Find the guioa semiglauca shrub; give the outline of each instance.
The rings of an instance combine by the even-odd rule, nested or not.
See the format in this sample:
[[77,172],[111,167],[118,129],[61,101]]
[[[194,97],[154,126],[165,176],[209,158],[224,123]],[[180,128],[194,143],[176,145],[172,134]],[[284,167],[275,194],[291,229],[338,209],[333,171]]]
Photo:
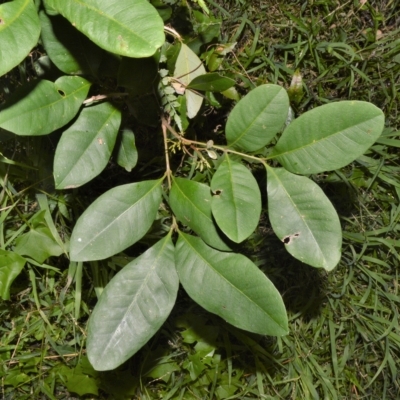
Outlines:
[[[0,6],[1,73],[5,74],[23,60],[39,40],[58,73],[56,78],[48,81],[43,73],[32,83],[17,90],[0,109],[0,128],[18,135],[45,135],[61,128],[62,132],[54,157],[54,178],[57,190],[66,190],[79,187],[101,174],[113,153],[117,163],[128,171],[135,168],[138,156],[135,144],[135,126],[124,125],[126,115],[133,114],[137,120],[153,127],[164,140],[165,169],[154,179],[143,179],[110,189],[91,204],[76,222],[70,241],[70,260],[80,262],[105,259],[123,251],[144,237],[156,219],[161,205],[169,214],[170,230],[163,238],[123,268],[105,288],[89,320],[87,346],[89,360],[97,370],[112,370],[129,358],[151,338],[165,321],[174,305],[180,283],[194,301],[236,327],[263,335],[286,335],[288,328],[286,311],[280,294],[271,282],[250,259],[232,251],[233,244],[245,241],[258,227],[262,206],[260,189],[248,163],[261,163],[266,168],[268,215],[273,230],[293,257],[311,266],[331,272],[340,260],[342,239],[340,222],[333,205],[309,175],[342,168],[363,154],[381,134],[384,124],[384,114],[372,104],[360,101],[346,101],[327,104],[305,113],[284,128],[289,110],[289,99],[286,91],[278,85],[264,84],[253,89],[234,105],[225,124],[225,145],[191,140],[184,133],[202,107],[205,98],[212,98],[212,92],[234,93],[234,80],[217,72],[208,72],[199,57],[172,28],[167,28],[156,9],[145,0],[80,0],[47,0],[35,3],[31,0],[16,0]],[[170,168],[171,150],[180,150],[193,164],[192,173]],[[203,181],[192,180],[196,161],[211,172]],[[103,83],[111,79],[117,84],[111,89]],[[165,41],[165,33],[173,37],[173,43]]]

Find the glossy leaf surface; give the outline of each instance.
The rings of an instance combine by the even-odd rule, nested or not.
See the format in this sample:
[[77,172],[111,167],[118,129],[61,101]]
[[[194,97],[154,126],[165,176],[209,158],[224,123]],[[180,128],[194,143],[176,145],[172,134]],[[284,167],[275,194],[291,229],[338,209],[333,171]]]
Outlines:
[[77,113],[87,95],[91,83],[81,77],[69,76],[64,76],[57,79],[54,83],[46,80],[42,80],[16,91],[1,108],[0,115],[0,127],[19,135],[43,135],[48,134],[68,123]]
[[371,103],[360,101],[342,101],[324,105],[307,112],[292,122],[283,133],[274,149],[273,156],[289,171],[300,174],[313,174],[340,168],[348,164],[364,153],[376,140],[381,135],[384,125],[384,113]]
[[[203,63],[199,58],[186,44],[182,43],[178,57],[176,61],[174,74],[174,78],[178,79],[186,87],[195,78],[206,73]],[[187,89],[185,93],[186,99],[187,114],[189,118],[194,118],[200,109],[203,101],[203,98],[197,94]]]
[[103,50],[97,46],[84,35],[71,25],[69,21],[61,16],[50,17],[42,10],[39,15],[42,28],[41,33],[42,42],[47,54],[58,69],[67,74],[87,74],[92,76],[96,76],[103,54]]
[[176,248],[176,266],[181,283],[190,297],[209,312],[215,313],[234,326],[259,334],[279,336],[287,334],[287,317],[283,301],[279,293],[270,280],[248,259],[244,255],[220,252],[209,247],[200,239],[180,232]]
[[169,234],[167,237],[161,240],[139,257],[125,266],[108,284],[102,294],[89,320],[87,346],[88,356],[91,363],[96,370],[108,370],[116,368],[134,354],[154,335],[164,322],[170,313],[175,302],[179,285],[179,281],[175,267],[174,248]]
[[79,30],[100,47],[110,52],[125,56],[138,58],[152,56],[164,42],[163,21],[153,6],[147,0],[120,0],[114,3],[107,0],[53,0],[52,5]]
[[100,104],[85,108],[80,114],[74,124],[63,133],[56,150],[54,165],[54,176],[57,189],[66,189],[78,187],[89,181],[98,175],[107,165],[115,144],[121,119],[121,111],[107,101]]
[[251,91],[236,104],[228,118],[226,128],[226,137],[229,146],[249,152],[259,150],[270,142],[278,132],[282,129],[288,115],[289,103],[288,95],[284,89],[277,85],[268,84],[262,85]]
[[126,249],[144,236],[154,221],[161,201],[161,180],[144,181],[115,187],[97,198],[85,211],[78,220],[71,236],[70,249],[71,260],[76,261],[98,260],[106,258]]
[[187,88],[203,91],[221,92],[227,90],[236,84],[233,79],[223,76],[218,73],[206,73],[208,74],[201,75],[193,79],[189,84]]
[[28,55],[30,51],[37,43],[40,33],[40,23],[33,0],[14,0],[0,5],[0,76],[2,76],[20,63]]
[[240,163],[232,161],[229,156],[225,156],[225,158],[218,168],[211,181],[211,188],[213,195],[211,205],[213,215],[218,225],[225,234],[234,242],[240,243],[252,234],[258,224],[261,212],[261,194],[257,182],[251,173],[245,166]]
[[119,146],[116,160],[119,165],[124,168],[128,173],[136,166],[138,158],[138,154],[137,149],[135,143],[135,138],[134,133],[130,130],[124,129],[121,134],[121,139],[119,143]]
[[12,283],[22,270],[26,262],[24,258],[12,251],[7,251],[0,248],[0,297],[4,300],[10,300],[10,288]]
[[282,168],[275,168],[267,167],[267,174],[268,213],[272,227],[277,236],[283,241],[288,252],[301,261],[314,267],[323,268],[328,271],[332,270],[340,261],[341,253],[342,234],[339,218],[332,204],[318,185],[306,177],[295,175]]
[[218,232],[216,224],[213,220],[211,208],[211,203],[212,199],[210,187],[205,184],[178,177],[173,179],[173,184],[170,193],[169,200],[172,210],[179,221],[188,226],[195,232],[209,245],[220,250],[229,251],[230,248],[224,239],[223,234]]

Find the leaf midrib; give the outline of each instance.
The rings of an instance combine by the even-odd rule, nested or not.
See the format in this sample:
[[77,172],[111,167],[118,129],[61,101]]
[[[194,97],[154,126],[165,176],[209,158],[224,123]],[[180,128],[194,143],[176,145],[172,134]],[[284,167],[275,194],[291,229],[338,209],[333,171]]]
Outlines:
[[140,39],[144,42],[148,44],[149,46],[154,47],[149,41],[142,36],[128,28],[128,27],[109,15],[110,14],[105,14],[100,10],[89,5],[79,0],[71,0],[73,1],[82,7],[87,9],[91,9],[93,11],[97,14],[99,18],[104,18],[113,22],[124,29],[128,32],[129,32],[134,36]]
[[[299,147],[294,148],[294,149],[274,154],[268,157],[268,161],[278,157],[283,157],[295,152],[299,152],[304,150],[308,147],[316,146],[319,145],[325,140],[331,139],[333,136],[338,135],[338,136],[343,135],[348,139],[354,142],[350,137],[344,135],[345,132],[349,130],[354,128],[358,128],[360,125],[368,123],[377,118],[382,117],[379,115],[377,115],[367,120],[360,122],[359,124],[353,125],[349,127],[344,130],[337,131],[331,134],[332,135],[325,136],[316,140],[315,139],[311,142]],[[277,146],[280,145],[278,141]]]
[[[119,321],[123,321],[130,312],[133,307],[138,304],[138,300],[142,291],[144,290],[145,284],[150,278],[150,277],[158,266],[158,261],[162,256],[167,249],[164,248],[169,244],[170,233],[164,240],[160,250],[155,257],[151,267],[148,272],[145,279],[141,282],[140,288],[135,294],[133,298],[122,317]],[[116,325],[116,326],[112,335],[102,353],[102,356],[104,356],[109,348],[113,343],[114,338],[117,334],[118,328],[120,326],[121,322]]]
[[120,214],[119,214],[117,218],[112,219],[110,223],[103,227],[103,229],[101,230],[88,241],[86,245],[82,247],[78,253],[76,255],[80,254],[83,251],[101,235],[111,226],[118,220],[120,220],[123,216],[140,202],[149,196],[161,183],[162,179],[158,180],[156,180],[155,183],[145,195],[141,197],[134,203],[124,211]]
[[[264,314],[268,315],[270,319],[276,323],[279,327],[285,330],[281,325],[281,324],[277,322],[275,318],[274,318],[268,313],[257,303],[247,296],[244,292],[240,290],[235,286],[215,269],[201,254],[197,252],[195,248],[191,244],[182,233],[180,231],[180,236],[184,239],[186,243],[188,243],[190,247],[199,257],[202,260],[222,279],[227,282],[227,283],[244,297],[251,303],[256,305],[258,309],[260,309]],[[229,253],[226,253],[226,256],[224,253],[224,261],[227,257],[228,258],[233,255]]]

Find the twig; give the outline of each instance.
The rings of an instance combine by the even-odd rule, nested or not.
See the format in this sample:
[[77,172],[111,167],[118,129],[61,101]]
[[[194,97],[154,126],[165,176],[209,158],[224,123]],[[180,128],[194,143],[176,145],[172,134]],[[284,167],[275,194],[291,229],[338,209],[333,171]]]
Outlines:
[[[200,142],[192,140],[187,139],[182,136],[175,131],[169,124],[167,120],[163,117],[161,117],[163,129],[163,133],[165,128],[184,145],[195,145],[203,147],[205,149],[209,148],[207,143]],[[225,153],[237,154],[243,158],[255,161],[260,163],[265,164],[266,158],[257,157],[249,155],[221,146],[213,145],[212,148],[219,150]]]
[[164,141],[165,154],[166,162],[166,171],[168,183],[168,188],[170,191],[171,187],[171,172],[169,160],[168,146],[167,139],[167,126],[169,126],[168,122],[166,121],[164,117],[162,117],[162,129]]

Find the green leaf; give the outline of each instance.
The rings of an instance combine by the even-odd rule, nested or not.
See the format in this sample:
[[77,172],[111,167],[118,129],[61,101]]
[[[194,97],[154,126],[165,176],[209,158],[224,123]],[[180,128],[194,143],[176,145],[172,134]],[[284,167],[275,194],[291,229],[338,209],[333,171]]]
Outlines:
[[250,92],[242,99],[237,104],[229,115],[226,126],[226,137],[229,146],[250,152],[258,150],[267,145],[282,128],[287,118],[289,106],[289,100],[286,91],[278,85],[266,84],[258,87]]
[[234,242],[240,243],[252,234],[258,224],[261,212],[261,194],[257,183],[251,172],[242,164],[231,160],[229,156],[226,155],[224,160],[218,168],[211,181],[211,189],[214,195],[212,198],[211,206],[213,215],[218,225],[225,234]]
[[365,152],[376,140],[382,132],[384,125],[384,115],[382,111],[370,103],[361,101],[342,101],[324,105],[307,112],[292,122],[283,133],[274,149],[272,156],[278,160],[286,169],[294,173],[303,174],[313,174],[338,169],[347,165]]
[[64,189],[75,188],[80,186],[97,176],[107,165],[115,144],[121,119],[121,111],[107,101],[100,104],[85,108],[80,114],[77,120],[63,133],[56,150],[54,164],[54,176],[57,189]]
[[[186,44],[182,43],[180,51],[175,65],[174,78],[178,80],[186,87],[195,78],[206,73],[203,63],[199,58]],[[202,104],[203,98],[197,94],[189,90],[185,91],[186,100],[187,114],[189,118],[194,118],[200,110]]]
[[220,252],[209,247],[200,239],[180,232],[175,254],[177,270],[181,283],[190,297],[208,311],[217,314],[231,324],[241,329],[260,334],[279,336],[287,334],[288,328],[287,317],[283,301],[279,293],[270,280],[244,255]]
[[36,81],[33,85],[29,85],[18,90],[2,107],[0,114],[0,127],[19,135],[44,135],[52,132],[68,123],[76,115],[90,88],[91,83],[81,77],[63,76],[54,83],[46,80]]
[[138,58],[152,56],[164,42],[165,38],[163,30],[164,26],[161,18],[154,7],[147,0],[120,0],[114,3],[107,0],[53,0],[54,7],[79,30],[100,47],[110,52],[125,56]]
[[70,249],[71,260],[76,261],[98,260],[106,258],[122,251],[133,244],[144,236],[154,221],[161,201],[162,190],[161,185],[163,179],[138,182],[116,187],[108,191],[95,200],[85,211],[78,220],[71,236]]
[[295,175],[282,168],[275,168],[267,167],[267,186],[269,218],[273,229],[277,236],[283,241],[288,252],[296,258],[305,263],[318,268],[323,268],[329,272],[340,262],[342,237],[340,221],[334,207],[318,185],[306,177]]
[[136,166],[138,158],[138,154],[137,149],[135,143],[135,137],[133,132],[128,129],[122,131],[121,137],[121,141],[120,141],[116,160],[119,165],[124,168],[128,173]]
[[173,178],[173,182],[169,197],[169,203],[173,212],[179,221],[188,226],[195,232],[209,245],[217,249],[224,251],[231,250],[227,243],[227,237],[226,239],[218,232],[217,227],[212,217],[211,206],[212,197],[210,187],[201,183],[178,177],[179,178]]
[[14,252],[0,249],[0,297],[4,300],[10,300],[10,288],[13,282],[22,270],[26,262],[24,258]]
[[233,79],[223,76],[218,73],[209,73],[207,74],[201,75],[195,78],[191,81],[187,87],[187,89],[191,89],[204,91],[221,92],[227,90],[236,84]]
[[42,28],[41,35],[42,42],[47,54],[58,69],[67,74],[86,74],[97,77],[97,73],[104,51],[97,46],[84,35],[72,26],[70,22],[61,16],[50,17],[42,10],[39,15]]
[[91,363],[96,370],[108,370],[116,368],[139,350],[159,329],[170,313],[175,302],[179,285],[179,282],[175,267],[174,249],[170,234],[165,238],[161,240],[139,257],[124,267],[110,282],[104,290],[97,304],[89,321],[87,345],[88,356]]
[[20,236],[16,240],[16,244],[14,248],[15,253],[30,257],[40,263],[42,263],[48,258],[52,256],[60,256],[64,251],[52,233],[46,221],[46,210],[42,210],[38,212],[30,219],[29,224],[31,228],[30,231]]
[[28,55],[30,51],[37,43],[40,33],[40,23],[33,0],[15,0],[1,5],[0,6],[0,76],[2,76],[20,63]]
[[137,58],[129,58],[123,57],[118,72],[118,85],[129,89],[130,96],[141,96],[151,92],[158,76],[158,64],[153,57],[135,59]]
[[98,386],[96,381],[97,380],[93,378],[81,373],[74,373],[68,378],[66,386],[69,392],[77,393],[80,397],[88,394],[92,394],[96,396],[98,395]]

